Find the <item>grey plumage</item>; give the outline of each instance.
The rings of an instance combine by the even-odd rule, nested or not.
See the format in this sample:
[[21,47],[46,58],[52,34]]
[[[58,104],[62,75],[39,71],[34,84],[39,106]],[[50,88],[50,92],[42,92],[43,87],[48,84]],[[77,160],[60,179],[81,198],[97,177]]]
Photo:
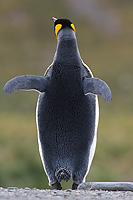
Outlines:
[[9,94],[19,90],[36,90],[40,92],[45,92],[48,82],[48,78],[46,77],[37,76],[33,75],[26,75],[22,76],[19,76],[12,79],[5,84],[3,91],[5,94]]
[[55,189],[61,189],[60,181],[63,180],[67,181],[72,178],[74,182],[72,188],[76,189],[79,184],[83,181],[90,167],[94,155],[96,143],[96,134],[98,123],[98,103],[96,94],[100,96],[109,103],[111,100],[111,91],[105,82],[99,79],[94,78],[89,68],[83,63],[78,50],[76,38],[74,31],[69,20],[58,20],[54,19],[55,24],[62,24],[62,28],[58,31],[57,40],[57,48],[53,62],[46,72],[44,77],[29,75],[17,77],[9,81],[5,86],[3,90],[6,94],[22,89],[23,90],[29,90],[33,89],[40,92],[37,107],[37,118],[38,136],[39,148],[41,157],[45,171],[49,179],[49,184]]
[[110,89],[107,84],[103,81],[97,78],[86,78],[83,80],[83,84],[84,94],[92,93],[100,96],[106,101],[109,102],[111,101],[112,97]]

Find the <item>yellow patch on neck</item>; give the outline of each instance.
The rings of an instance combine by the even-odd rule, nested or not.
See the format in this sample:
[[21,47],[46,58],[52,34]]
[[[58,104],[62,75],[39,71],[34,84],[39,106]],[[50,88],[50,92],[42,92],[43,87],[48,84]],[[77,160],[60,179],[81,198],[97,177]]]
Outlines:
[[76,31],[74,24],[71,24],[71,26],[74,31],[75,33]]
[[59,31],[62,27],[62,25],[61,24],[57,24],[55,27],[55,34],[57,39],[57,35]]

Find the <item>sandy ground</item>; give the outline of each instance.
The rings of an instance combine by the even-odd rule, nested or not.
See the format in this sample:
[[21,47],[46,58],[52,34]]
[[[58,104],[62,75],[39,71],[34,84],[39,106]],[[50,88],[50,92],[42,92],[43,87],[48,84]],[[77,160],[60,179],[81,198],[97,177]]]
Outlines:
[[10,187],[6,189],[5,189],[1,187],[0,190],[0,200],[42,200],[82,200],[97,200],[95,199],[102,200],[133,200],[133,192],[129,191],[108,191],[94,190],[90,191],[82,190],[74,190],[76,191],[68,190],[61,191],[53,190],[42,190],[34,188],[32,189],[27,188],[21,189],[23,188]]

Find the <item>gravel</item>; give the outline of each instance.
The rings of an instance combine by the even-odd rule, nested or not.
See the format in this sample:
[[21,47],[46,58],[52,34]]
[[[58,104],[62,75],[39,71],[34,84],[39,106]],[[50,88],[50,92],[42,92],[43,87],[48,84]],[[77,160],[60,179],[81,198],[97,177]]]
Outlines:
[[93,190],[59,190],[61,191],[53,190],[48,190],[40,189],[32,188],[34,189],[27,188],[21,189],[23,188],[12,187],[6,188],[6,189],[1,187],[0,190],[0,200],[43,200],[82,200],[106,200],[133,200],[133,192],[129,191],[111,191]]

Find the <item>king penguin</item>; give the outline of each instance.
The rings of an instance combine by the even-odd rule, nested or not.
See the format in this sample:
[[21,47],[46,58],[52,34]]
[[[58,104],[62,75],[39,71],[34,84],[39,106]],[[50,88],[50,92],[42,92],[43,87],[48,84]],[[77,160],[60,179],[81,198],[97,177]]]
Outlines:
[[72,189],[77,189],[78,185],[83,182],[90,168],[96,147],[97,134],[97,130],[99,115],[99,109],[97,95],[101,96],[106,102],[110,102],[112,98],[111,91],[107,84],[103,81],[97,78],[94,78],[90,69],[82,60],[78,50],[74,24],[69,19],[57,19],[53,17],[55,35],[57,39],[57,46],[54,58],[52,63],[48,68],[44,75],[45,76],[25,75],[16,77],[7,82],[4,87],[3,92],[7,94],[20,90],[35,90],[39,92],[39,96],[37,105],[36,116],[38,135],[39,150],[44,169],[48,177],[50,186],[54,189],[62,190],[61,181],[63,180],[67,181],[73,179]]

